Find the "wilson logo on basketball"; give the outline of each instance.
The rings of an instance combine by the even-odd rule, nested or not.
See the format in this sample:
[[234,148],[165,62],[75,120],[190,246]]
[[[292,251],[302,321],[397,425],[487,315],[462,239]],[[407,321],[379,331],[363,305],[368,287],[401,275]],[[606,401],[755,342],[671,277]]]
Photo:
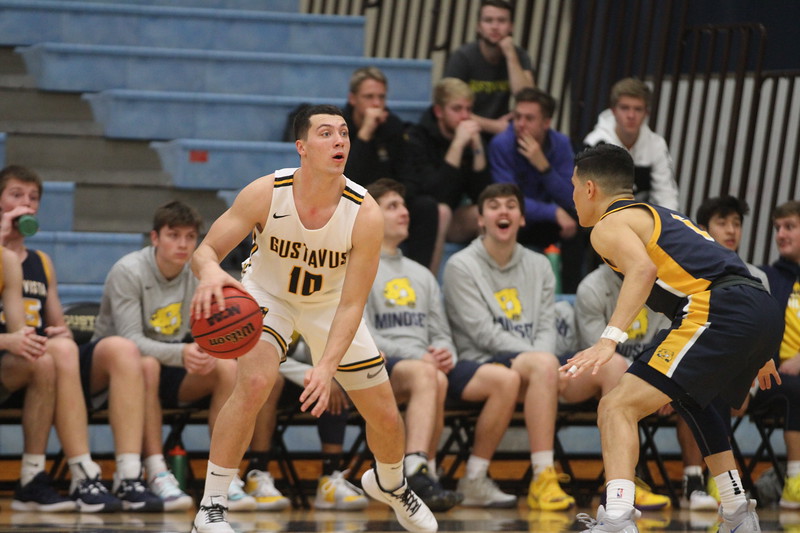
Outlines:
[[229,332],[223,335],[208,338],[208,341],[211,346],[215,346],[227,343],[235,343],[244,339],[253,334],[256,328],[250,322],[240,328]]

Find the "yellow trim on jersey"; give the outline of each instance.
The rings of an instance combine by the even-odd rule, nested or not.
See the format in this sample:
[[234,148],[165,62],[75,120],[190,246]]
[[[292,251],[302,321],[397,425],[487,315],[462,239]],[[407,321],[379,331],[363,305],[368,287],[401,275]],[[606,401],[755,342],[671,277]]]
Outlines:
[[275,330],[268,326],[262,324],[262,331],[271,335],[275,338],[278,343],[283,351],[282,356],[285,356],[287,352],[288,346],[286,342]]
[[656,349],[648,364],[654,369],[667,376],[671,376],[683,356],[694,344],[698,336],[707,329],[710,304],[711,291],[705,291],[690,296],[688,306],[688,312],[678,328],[670,331],[666,338]]
[[377,357],[355,363],[350,364],[346,365],[340,365],[337,367],[337,371],[348,372],[354,372],[382,365],[384,361],[383,357],[379,354]]
[[276,177],[274,180],[274,187],[281,187],[288,186],[292,185],[293,181],[293,175],[288,175],[290,176],[280,177],[281,178]]
[[48,285],[52,282],[52,270],[51,270],[45,254],[40,250],[36,250],[37,255],[39,255],[45,274]]
[[353,190],[346,186],[343,191],[342,196],[360,205],[364,199],[363,195],[360,195]]

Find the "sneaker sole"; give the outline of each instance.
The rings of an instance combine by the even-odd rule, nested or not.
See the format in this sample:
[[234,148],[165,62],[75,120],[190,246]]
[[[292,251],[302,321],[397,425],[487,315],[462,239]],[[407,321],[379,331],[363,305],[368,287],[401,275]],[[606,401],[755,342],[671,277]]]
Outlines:
[[171,512],[188,510],[194,507],[194,501],[190,496],[186,495],[185,496],[178,498],[174,500],[167,500],[163,501],[164,511],[167,512]]
[[527,502],[531,510],[556,511],[561,511],[570,509],[571,507],[575,505],[574,501],[559,502],[551,504],[541,504],[537,502],[533,501],[529,498]]
[[279,500],[270,502],[259,502],[256,499],[256,510],[261,511],[280,511],[289,508],[291,504],[289,500],[285,498]]
[[77,502],[78,510],[83,513],[108,513],[121,511],[123,507],[121,503],[116,504],[88,504],[79,500]]
[[164,511],[164,506],[162,501],[154,502],[133,502],[122,500],[122,507],[124,511],[135,512],[160,512]]
[[506,502],[495,502],[487,503],[483,501],[474,501],[464,499],[460,504],[461,506],[475,508],[513,508],[517,506],[517,501],[516,499]]
[[30,512],[45,512],[49,513],[66,512],[74,512],[76,509],[76,505],[74,501],[67,501],[50,504],[42,504],[35,502],[25,502],[18,500],[12,500],[11,509],[15,511]]
[[784,500],[782,497],[779,504],[781,508],[786,509],[799,509],[800,507],[800,502],[796,502],[788,500]]
[[359,511],[367,508],[369,504],[368,500],[365,498],[362,500],[347,503],[339,502],[339,503],[315,500],[314,503],[314,508],[321,510],[350,511]]

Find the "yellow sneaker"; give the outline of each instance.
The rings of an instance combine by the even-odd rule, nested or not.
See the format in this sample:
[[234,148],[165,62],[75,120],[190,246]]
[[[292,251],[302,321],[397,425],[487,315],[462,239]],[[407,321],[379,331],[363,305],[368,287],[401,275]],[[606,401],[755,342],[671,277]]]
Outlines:
[[538,509],[546,511],[553,511],[566,510],[575,504],[574,498],[564,492],[559,483],[565,483],[569,481],[569,475],[558,473],[553,467],[549,467],[540,474],[536,479],[531,482],[527,499],[530,509]]
[[636,477],[634,481],[636,487],[634,505],[639,511],[646,511],[664,509],[671,507],[671,499],[667,496],[653,493],[651,488],[640,478]]
[[800,508],[800,475],[784,479],[785,482],[780,503],[780,507],[784,509],[796,509]]
[[707,481],[707,491],[706,489],[707,494],[715,499],[719,504],[721,500],[718,487],[715,480],[713,476],[709,475]]

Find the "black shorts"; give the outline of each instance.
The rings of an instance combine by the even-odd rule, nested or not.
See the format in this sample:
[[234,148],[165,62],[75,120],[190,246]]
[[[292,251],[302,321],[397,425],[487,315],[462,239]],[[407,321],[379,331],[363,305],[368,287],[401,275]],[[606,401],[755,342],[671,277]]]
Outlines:
[[689,300],[681,315],[674,320],[671,328],[660,332],[649,346],[630,367],[628,371],[646,381],[675,400],[686,394],[704,408],[718,396],[731,407],[739,408],[746,397],[759,369],[774,355],[781,342],[784,326],[784,317],[773,297],[764,290],[743,284],[732,285],[695,294]]
[[79,345],[79,354],[80,376],[84,399],[87,409],[90,412],[95,409],[99,409],[107,407],[108,393],[107,389],[103,391],[99,391],[92,396],[91,389],[91,372],[93,361],[93,356],[94,350],[101,339],[100,339]]
[[464,389],[480,367],[485,364],[500,364],[510,369],[513,359],[520,353],[514,352],[503,352],[487,360],[482,362],[471,360],[459,360],[451,371],[447,374],[448,380],[448,387],[447,396],[449,400],[456,401],[461,401]]

